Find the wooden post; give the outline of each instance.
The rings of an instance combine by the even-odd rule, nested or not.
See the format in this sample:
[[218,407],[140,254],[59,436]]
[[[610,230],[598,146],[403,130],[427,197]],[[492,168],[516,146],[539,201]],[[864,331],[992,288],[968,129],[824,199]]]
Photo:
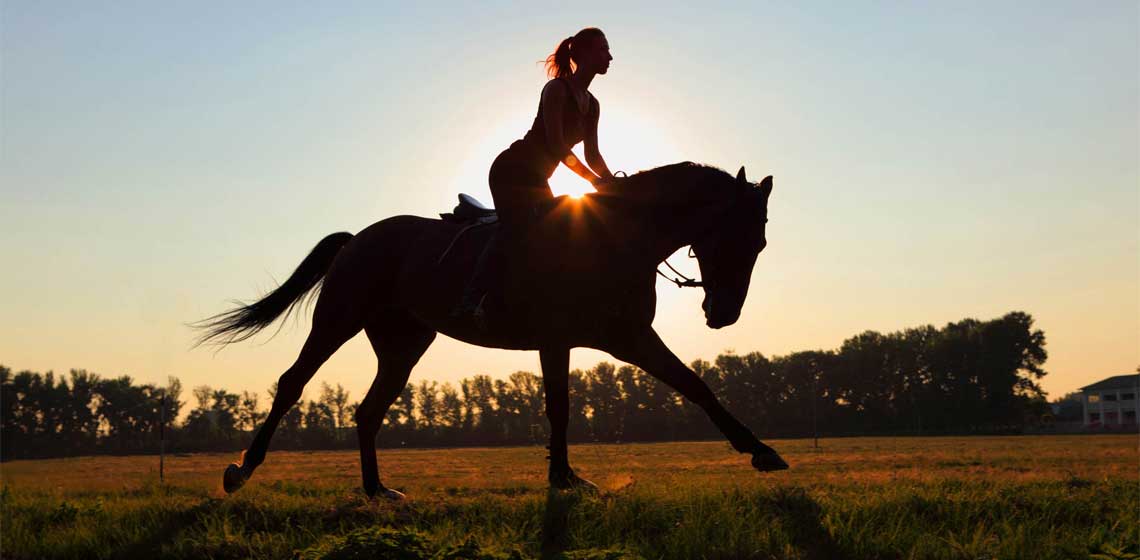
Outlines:
[[160,424],[159,428],[160,436],[160,484],[164,484],[164,451],[165,445],[164,436],[165,414],[166,395],[164,390],[161,398],[160,411]]
[[817,402],[818,398],[817,389],[818,372],[813,371],[812,398],[813,425],[814,443],[814,448],[818,450],[819,446],[818,444],[817,411]]

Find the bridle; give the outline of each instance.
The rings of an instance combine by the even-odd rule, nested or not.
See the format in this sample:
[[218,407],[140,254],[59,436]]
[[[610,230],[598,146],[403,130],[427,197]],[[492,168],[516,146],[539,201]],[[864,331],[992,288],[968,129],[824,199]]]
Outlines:
[[[676,285],[678,288],[697,287],[704,287],[705,283],[699,279],[689,278],[674,267],[665,258],[662,263],[677,276],[672,278],[660,270],[660,264],[655,268],[655,272],[662,277]],[[690,244],[687,254],[688,258],[697,258],[692,246]],[[624,177],[629,177],[625,172],[620,170],[614,173],[615,178],[620,174]],[[732,210],[736,202],[734,199],[733,204],[730,204],[726,214]],[[768,221],[765,215],[765,223]],[[739,199],[739,193],[736,198]]]
[[[679,278],[671,278],[660,270],[659,265],[656,270],[657,274],[674,283],[678,288],[691,287],[704,287],[704,281],[689,278],[674,268],[666,259],[662,262]],[[690,245],[688,252],[688,258],[697,258]]]
[[[667,259],[661,262],[678,277],[676,278],[671,278],[660,270],[660,265],[655,269],[657,274],[669,281],[675,284],[678,288],[695,287],[702,287],[706,284],[701,280],[688,277],[672,266]],[[687,254],[688,258],[695,259],[697,257],[691,244]],[[736,200],[735,199],[726,212],[731,212],[735,206]],[[740,199],[739,193],[736,198]],[[766,216],[764,221],[767,222]]]
[[[657,274],[669,281],[673,282],[678,288],[691,287],[704,287],[703,281],[690,278],[677,270],[666,260],[662,262],[679,278],[671,278],[660,270],[660,265],[655,269]],[[628,177],[627,173],[621,170],[619,170],[613,173],[614,177]],[[696,258],[691,245],[688,251],[688,258]]]

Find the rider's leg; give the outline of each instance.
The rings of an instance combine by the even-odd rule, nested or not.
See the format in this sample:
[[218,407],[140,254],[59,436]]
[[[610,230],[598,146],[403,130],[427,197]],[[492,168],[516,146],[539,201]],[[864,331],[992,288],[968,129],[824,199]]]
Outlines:
[[[471,277],[468,281],[460,302],[453,312],[453,316],[467,316],[473,314],[478,308],[487,291],[487,287],[494,284],[497,279],[492,277],[493,273],[488,273],[488,262],[499,260],[491,258],[497,249],[499,233],[497,229],[487,241],[478,257]],[[493,271],[498,267],[491,267]]]

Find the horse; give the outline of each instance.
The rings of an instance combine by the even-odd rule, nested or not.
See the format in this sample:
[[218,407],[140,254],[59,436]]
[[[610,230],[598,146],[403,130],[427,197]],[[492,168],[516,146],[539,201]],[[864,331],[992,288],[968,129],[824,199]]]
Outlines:
[[339,347],[363,329],[379,361],[375,379],[355,413],[364,492],[370,497],[404,498],[403,494],[386,486],[380,481],[375,444],[382,420],[407,383],[411,371],[439,333],[482,347],[539,351],[547,417],[551,426],[548,481],[553,489],[597,488],[570,468],[567,445],[569,352],[577,346],[601,350],[654,376],[703,409],[737,452],[751,454],[751,466],[762,472],[786,469],[788,464],[723,407],[706,384],[671,352],[652,327],[656,302],[655,283],[658,264],[686,245],[698,262],[704,295],[702,306],[708,328],[720,329],[738,320],[757,257],[766,245],[767,204],[772,188],[772,176],[751,184],[742,166],[736,176],[714,167],[684,161],[640,172],[599,186],[597,193],[553,199],[503,266],[503,281],[487,293],[485,321],[452,313],[495,225],[464,224],[407,215],[386,218],[355,234],[337,232],[322,239],[285,282],[262,298],[198,322],[204,333],[198,342],[228,344],[249,338],[306,300],[316,297],[310,332],[293,364],[280,376],[272,407],[246,451],[223,472],[223,489],[230,494],[246,483],[265,458],[268,444],[281,418],[300,398],[307,382]]

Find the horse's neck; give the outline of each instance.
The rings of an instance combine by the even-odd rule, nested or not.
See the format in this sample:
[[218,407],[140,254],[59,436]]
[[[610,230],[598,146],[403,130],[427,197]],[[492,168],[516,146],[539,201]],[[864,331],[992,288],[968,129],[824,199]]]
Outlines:
[[655,265],[683,247],[690,245],[712,229],[723,216],[730,203],[728,185],[717,182],[700,183],[700,175],[685,181],[662,185],[657,192],[658,198],[649,208],[650,214],[651,256]]

